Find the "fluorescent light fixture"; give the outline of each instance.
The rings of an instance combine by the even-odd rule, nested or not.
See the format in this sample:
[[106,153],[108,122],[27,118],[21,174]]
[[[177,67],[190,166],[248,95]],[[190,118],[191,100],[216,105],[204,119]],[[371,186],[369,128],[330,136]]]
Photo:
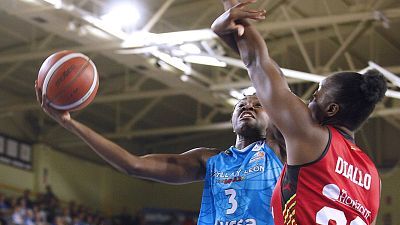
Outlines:
[[178,57],[182,57],[188,54],[186,53],[188,52],[183,51],[179,49],[172,49],[171,52],[171,54]]
[[400,99],[400,92],[391,90],[386,90],[388,91],[384,94],[388,97],[391,97],[395,98]]
[[62,7],[62,0],[43,0],[46,2],[52,5],[57,9],[61,9]]
[[188,79],[190,79],[188,75],[184,74],[185,75],[181,75],[180,78],[183,82],[186,82],[190,80]]
[[113,6],[109,12],[102,16],[101,15],[101,20],[106,24],[117,28],[124,32],[128,33],[132,32],[133,27],[134,27],[140,18],[140,14],[138,10],[134,5],[129,3],[130,2],[123,2],[125,3],[118,4]]
[[254,95],[256,93],[256,89],[252,86],[247,88],[246,88],[241,91],[241,93],[243,93],[245,95]]
[[240,92],[236,90],[230,90],[230,92],[229,92],[231,96],[237,99],[243,99],[244,97],[244,95]]
[[76,31],[77,30],[77,26],[76,22],[72,21],[69,21],[66,28],[67,31]]
[[299,71],[297,71],[289,69],[281,68],[282,71],[285,76],[298,79],[310,81],[318,83],[325,79],[325,77],[320,75],[313,74]]
[[85,21],[93,25],[110,34],[114,35],[114,36],[124,40],[125,39],[129,36],[128,35],[116,27],[110,25],[105,23],[101,20],[97,18],[90,15],[87,15],[82,17]]
[[152,55],[156,57],[170,65],[182,71],[186,74],[191,74],[192,70],[191,67],[185,64],[182,59],[175,57],[173,57],[165,53],[164,53],[157,50],[152,52]]
[[192,30],[175,32],[155,34],[156,33],[142,32],[135,32],[123,39],[125,41],[121,45],[121,47],[125,48],[142,47],[152,45],[178,45],[183,44],[187,42],[194,42],[216,38],[216,36],[211,30],[207,29],[203,29],[199,30]]
[[226,101],[227,103],[233,106],[234,106],[240,101],[238,99],[234,98],[228,98]]
[[20,1],[33,4],[38,5],[41,3],[36,0],[20,0]]
[[216,35],[209,29],[201,29],[199,30],[191,30],[174,32],[157,34],[157,43],[160,44],[170,44],[168,43],[175,44],[182,44],[186,42],[195,42],[197,41],[211,39],[216,38]]
[[227,63],[219,61],[219,60],[215,58],[210,56],[198,55],[189,55],[184,57],[184,61],[192,63],[199,64],[207,65],[221,67],[226,67],[227,65]]
[[86,36],[88,32],[89,31],[85,28],[87,27],[82,26],[80,28],[79,26],[78,32],[78,36],[82,36],[80,37],[85,36]]
[[188,43],[186,44],[181,45],[180,44],[179,49],[187,53],[188,54],[199,54],[201,53],[201,49],[196,45],[192,43]]
[[368,63],[371,68],[375,69],[381,73],[382,73],[384,77],[385,77],[391,82],[398,87],[400,87],[400,78],[392,73],[371,61],[368,62]]
[[147,47],[142,47],[130,49],[126,49],[116,50],[115,52],[118,54],[141,54],[150,53],[156,50],[158,50],[157,46],[151,46]]

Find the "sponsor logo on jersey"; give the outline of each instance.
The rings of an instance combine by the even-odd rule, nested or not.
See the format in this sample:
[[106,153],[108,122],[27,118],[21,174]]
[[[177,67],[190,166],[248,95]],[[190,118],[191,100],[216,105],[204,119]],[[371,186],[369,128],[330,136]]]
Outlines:
[[244,176],[252,173],[263,172],[265,171],[265,167],[262,165],[257,164],[249,168],[244,170],[240,169],[236,171],[231,172],[221,171],[213,171],[212,173],[212,177],[221,178],[231,178],[235,177]]
[[217,183],[230,184],[235,182],[239,182],[245,180],[245,177],[239,176],[237,177],[226,179],[217,180]]
[[259,151],[255,153],[250,160],[249,163],[254,163],[252,162],[258,161],[264,158],[265,154],[263,151]]
[[255,225],[257,224],[255,219],[239,219],[241,220],[224,221],[216,221],[215,225]]
[[369,190],[371,186],[371,175],[368,173],[366,173],[361,170],[357,167],[349,163],[339,156],[336,163],[335,172],[343,176],[351,181],[357,185],[367,190]]
[[363,204],[353,197],[349,195],[349,194],[345,189],[341,189],[335,184],[329,184],[324,186],[323,191],[322,190],[323,195],[335,201],[337,201],[357,211],[367,220],[371,215],[371,211],[363,205]]

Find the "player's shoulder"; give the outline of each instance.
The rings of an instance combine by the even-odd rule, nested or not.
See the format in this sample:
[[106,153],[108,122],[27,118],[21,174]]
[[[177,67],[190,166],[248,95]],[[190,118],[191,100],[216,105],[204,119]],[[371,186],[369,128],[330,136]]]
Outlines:
[[207,161],[207,159],[220,153],[224,151],[216,148],[203,147],[199,147],[190,150],[182,154],[189,154],[193,156],[195,156],[202,159],[203,161]]
[[186,154],[190,154],[194,156],[204,165],[206,165],[209,158],[210,158],[217,155],[222,152],[224,151],[216,148],[198,147],[200,148],[195,148],[185,153]]

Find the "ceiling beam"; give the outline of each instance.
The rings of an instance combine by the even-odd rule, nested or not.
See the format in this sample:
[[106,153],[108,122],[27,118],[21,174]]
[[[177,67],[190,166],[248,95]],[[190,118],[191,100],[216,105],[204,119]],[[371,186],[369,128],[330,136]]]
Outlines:
[[[333,23],[338,24],[343,24],[361,21],[366,21],[375,20],[374,16],[373,11],[369,12],[349,13],[346,14],[332,15],[317,17],[306,18],[302,19],[298,19],[291,21],[285,21],[269,22],[259,23],[255,25],[260,32],[268,32],[282,30],[289,30],[293,28],[300,29],[314,29],[320,27],[331,26]],[[387,18],[392,19],[400,17],[400,8],[394,8],[392,9],[383,10],[382,12]]]
[[[163,97],[179,95],[183,94],[184,90],[180,89],[167,89],[165,90],[148,91],[142,92],[130,92],[118,94],[113,94],[101,96],[97,96],[94,100],[92,104],[103,103],[113,103],[119,101],[128,101],[138,99],[150,98]],[[18,112],[32,110],[40,110],[39,104],[35,102],[29,101],[30,102],[20,103],[10,106],[4,106],[0,108],[0,113],[5,112]]]
[[172,4],[175,0],[167,0],[159,9],[147,23],[142,29],[142,31],[150,31],[153,27],[161,18],[166,11]]
[[[174,127],[163,128],[159,128],[144,130],[140,130],[124,132],[106,133],[101,135],[107,138],[112,139],[130,138],[147,137],[167,135],[171,135],[189,133],[223,130],[232,129],[232,125],[231,122],[221,122],[219,123],[208,124],[202,125],[193,125]],[[52,140],[60,144],[72,142],[76,141],[76,138],[70,138],[66,139]]]
[[[231,122],[221,122],[219,123],[208,124],[202,125],[194,125],[174,127],[150,129],[124,132],[107,133],[101,134],[105,137],[111,139],[117,139],[147,137],[156,136],[171,135],[191,133],[210,131],[225,130],[233,129]],[[388,108],[380,109],[373,113],[370,118],[374,118],[392,115],[400,114],[400,106],[395,108]],[[68,139],[51,140],[61,145],[67,145],[76,142],[76,138],[66,138]]]

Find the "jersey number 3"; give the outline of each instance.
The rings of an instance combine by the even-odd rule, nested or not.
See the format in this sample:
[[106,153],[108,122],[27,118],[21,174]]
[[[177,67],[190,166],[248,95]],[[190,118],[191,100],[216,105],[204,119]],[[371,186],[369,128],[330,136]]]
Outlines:
[[225,191],[225,195],[228,196],[228,203],[232,205],[231,206],[230,208],[226,210],[226,214],[233,214],[236,210],[238,206],[238,204],[235,198],[236,196],[236,191],[233,189],[226,189]]
[[[347,220],[344,213],[342,211],[329,207],[324,206],[322,209],[317,212],[316,217],[316,223],[322,225],[328,225],[330,220],[331,221],[335,221],[337,225],[347,225]],[[351,221],[349,225],[366,225],[366,224],[361,218],[357,216],[354,220]]]

